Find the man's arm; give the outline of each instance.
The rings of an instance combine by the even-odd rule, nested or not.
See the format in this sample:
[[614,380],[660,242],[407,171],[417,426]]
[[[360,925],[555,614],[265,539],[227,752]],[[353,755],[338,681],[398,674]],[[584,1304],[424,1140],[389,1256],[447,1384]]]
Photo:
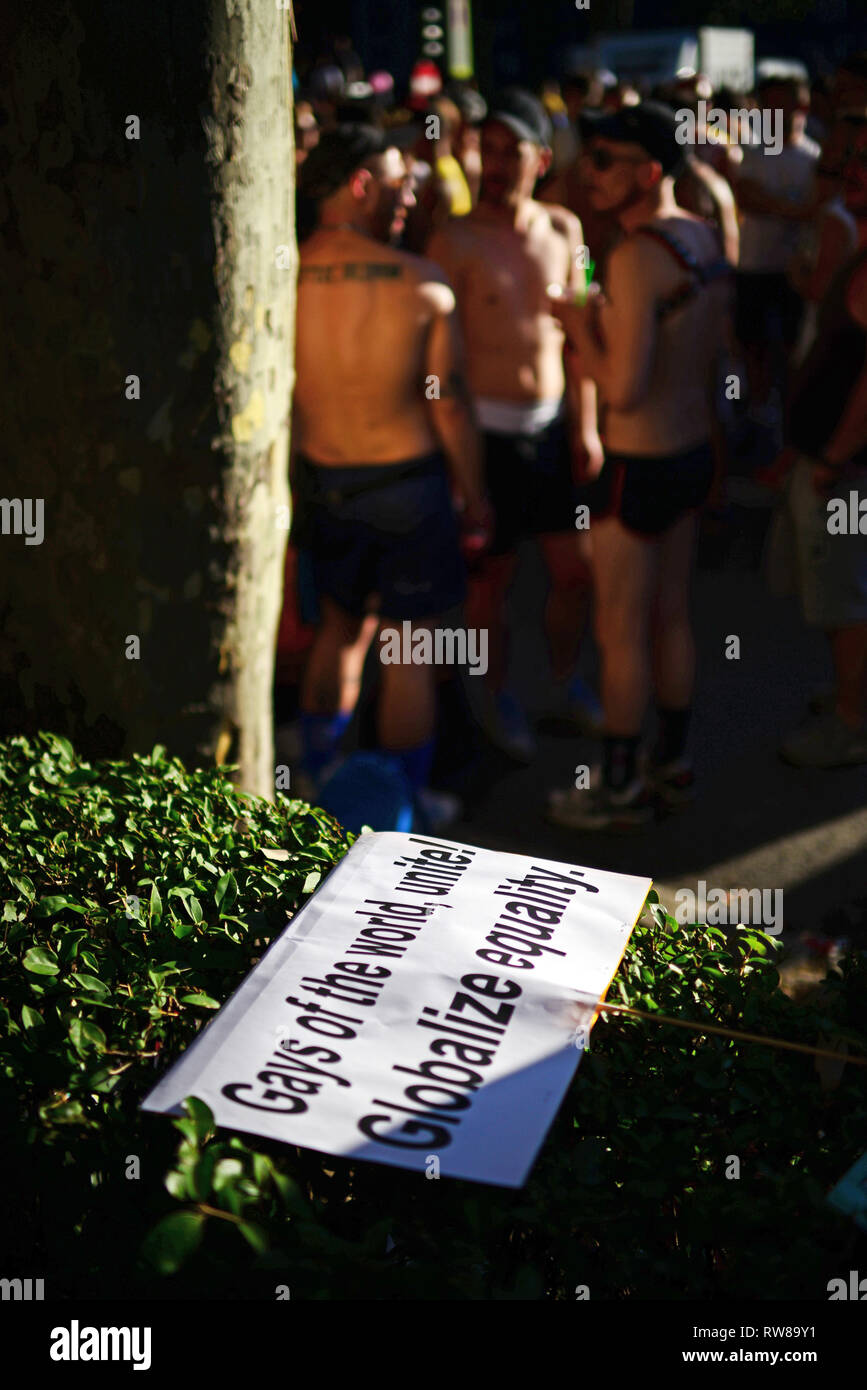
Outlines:
[[426,397],[434,430],[446,456],[453,481],[466,506],[466,520],[472,523],[485,511],[487,505],[483,485],[480,441],[473,417],[463,369],[463,349],[457,319],[455,295],[449,285],[440,280],[425,283],[423,290],[434,310],[428,333],[425,363]]
[[[867,363],[865,363],[848,397],[840,419],[825,448],[822,461],[814,471],[814,482],[820,489],[829,485],[845,468],[852,457],[867,447]],[[852,277],[846,293],[846,306],[850,314],[863,329],[867,332],[867,266],[863,266]]]
[[[824,456],[832,464],[845,464],[849,459],[867,446],[867,363],[855,382],[847,401],[839,422],[828,443]],[[867,332],[867,266],[863,266],[852,277],[846,293],[846,306],[851,316]]]
[[552,308],[579,352],[583,371],[598,384],[604,402],[615,409],[626,410],[636,407],[647,393],[656,337],[656,295],[652,285],[655,248],[639,245],[630,238],[614,249],[609,258],[605,296],[590,296],[584,306],[553,301]]
[[[568,338],[564,345],[564,363],[568,409],[573,455],[573,464],[582,481],[596,476],[602,467],[603,451],[598,429],[598,406],[596,385],[583,366],[581,355],[570,348]],[[578,218],[564,209],[556,208],[560,227],[566,236],[569,250],[569,275],[566,283],[570,296],[585,294],[586,272],[581,260],[584,247],[582,226]]]
[[837,216],[826,214],[822,219],[817,253],[812,263],[795,262],[789,272],[790,281],[801,296],[814,303],[820,303],[824,298],[837,271],[854,251],[856,243],[855,233]]
[[430,237],[425,254],[425,259],[432,261],[444,272],[445,278],[456,294],[460,296],[462,268],[454,238],[454,228],[437,228]]
[[740,232],[734,195],[730,183],[711,165],[691,154],[688,158],[688,167],[695,178],[704,185],[716,208],[725,257],[733,265],[738,265]]

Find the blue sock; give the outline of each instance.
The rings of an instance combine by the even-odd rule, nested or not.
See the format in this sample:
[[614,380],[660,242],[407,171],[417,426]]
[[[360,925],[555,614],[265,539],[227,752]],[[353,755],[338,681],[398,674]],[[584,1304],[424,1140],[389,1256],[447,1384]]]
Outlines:
[[306,773],[315,779],[332,760],[336,753],[342,737],[352,718],[352,713],[316,714],[301,712],[302,764]]
[[427,786],[432,765],[436,741],[432,739],[416,747],[404,750],[382,750],[384,755],[395,762],[405,774],[414,793]]

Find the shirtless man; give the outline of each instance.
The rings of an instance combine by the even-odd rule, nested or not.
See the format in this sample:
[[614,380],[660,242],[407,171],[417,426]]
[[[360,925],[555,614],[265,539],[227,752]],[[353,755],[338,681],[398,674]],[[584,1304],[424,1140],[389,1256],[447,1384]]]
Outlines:
[[[582,230],[578,219],[567,210],[533,201],[534,185],[550,164],[551,125],[542,105],[528,93],[513,88],[494,100],[481,132],[482,174],[479,203],[468,216],[455,220],[430,240],[427,253],[444,268],[455,288],[466,350],[468,382],[483,435],[485,478],[496,518],[491,552],[472,577],[468,607],[471,623],[489,631],[489,672],[484,723],[492,742],[516,758],[530,760],[535,744],[518,702],[503,688],[506,674],[505,598],[515,567],[518,541],[529,534],[539,537],[551,581],[545,617],[554,678],[566,696],[580,641],[582,600],[589,593],[588,570],[578,545],[573,471],[601,466],[601,450],[595,428],[595,391],[591,383],[575,383],[566,402],[563,331],[551,312],[545,288],[552,280],[582,289],[586,278],[581,263]],[[585,692],[584,717],[599,718],[599,710]],[[573,698],[573,713],[581,713],[579,701]]]
[[[399,232],[410,197],[403,157],[376,128],[350,124],[325,133],[300,169],[299,192],[317,211],[317,226],[301,247],[297,309],[296,381],[293,404],[293,481],[300,531],[293,539],[309,557],[322,613],[300,692],[305,772],[315,780],[332,760],[357,702],[365,656],[380,619],[400,632],[407,619],[415,629],[433,626],[437,615],[463,599],[465,580],[446,464],[469,526],[484,530],[488,512],[480,482],[478,441],[463,388],[454,295],[437,266],[389,244]],[[435,709],[433,668],[406,661],[382,666],[378,716],[380,744],[400,765],[417,791],[425,786],[432,758]]]
[[[606,748],[600,786],[552,794],[549,815],[559,824],[585,829],[639,825],[653,817],[653,790],[671,805],[690,797],[694,778],[685,751],[693,693],[695,654],[689,611],[689,589],[696,533],[696,513],[710,491],[714,468],[710,443],[716,358],[726,332],[730,270],[713,229],[676,205],[672,186],[684,151],[675,139],[676,119],[670,108],[649,102],[600,119],[587,148],[588,178],[595,205],[615,214],[625,235],[609,258],[604,295],[590,296],[584,307],[551,300],[574,346],[581,371],[596,380],[602,402],[605,461],[591,497],[591,534],[598,642],[602,653]],[[639,765],[639,741],[651,687],[656,694],[659,734],[652,760],[652,788]]]

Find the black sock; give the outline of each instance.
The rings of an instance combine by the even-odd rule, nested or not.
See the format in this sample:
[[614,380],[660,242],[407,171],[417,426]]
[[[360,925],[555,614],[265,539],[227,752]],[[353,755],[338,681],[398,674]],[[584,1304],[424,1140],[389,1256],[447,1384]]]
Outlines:
[[681,709],[668,709],[657,705],[658,732],[654,755],[654,761],[659,765],[665,765],[684,756],[692,713],[692,706]]
[[603,782],[606,788],[615,791],[620,791],[627,787],[636,777],[638,751],[640,735],[630,737],[606,736],[604,742]]

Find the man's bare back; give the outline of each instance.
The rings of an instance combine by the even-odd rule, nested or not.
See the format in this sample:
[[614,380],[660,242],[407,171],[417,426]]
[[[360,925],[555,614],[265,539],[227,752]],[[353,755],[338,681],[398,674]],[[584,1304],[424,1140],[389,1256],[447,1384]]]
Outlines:
[[522,226],[515,228],[481,204],[469,216],[455,220],[432,238],[427,249],[431,259],[442,265],[455,289],[465,345],[469,388],[473,397],[528,404],[559,399],[564,394],[563,331],[551,314],[545,288],[553,281],[576,285],[577,253],[582,241],[580,223],[568,210],[528,200]]
[[[624,454],[653,455],[684,451],[708,439],[712,428],[711,378],[720,348],[730,290],[724,279],[700,288],[696,294],[659,321],[656,312],[658,304],[693,280],[669,249],[638,229],[610,253],[604,300],[598,314],[601,335],[619,361],[615,379],[599,392],[604,412],[602,428],[606,449]],[[719,259],[721,253],[715,233],[705,222],[679,210],[677,215],[657,217],[649,225],[671,233],[704,267]],[[624,332],[623,320],[629,318],[630,328]]]
[[353,230],[341,228],[314,233],[301,249],[297,309],[296,382],[294,396],[294,447],[317,463],[334,465],[385,464],[423,456],[438,446],[425,396],[431,327],[438,316],[448,316],[454,311],[454,296],[439,269],[431,262],[376,241]]

